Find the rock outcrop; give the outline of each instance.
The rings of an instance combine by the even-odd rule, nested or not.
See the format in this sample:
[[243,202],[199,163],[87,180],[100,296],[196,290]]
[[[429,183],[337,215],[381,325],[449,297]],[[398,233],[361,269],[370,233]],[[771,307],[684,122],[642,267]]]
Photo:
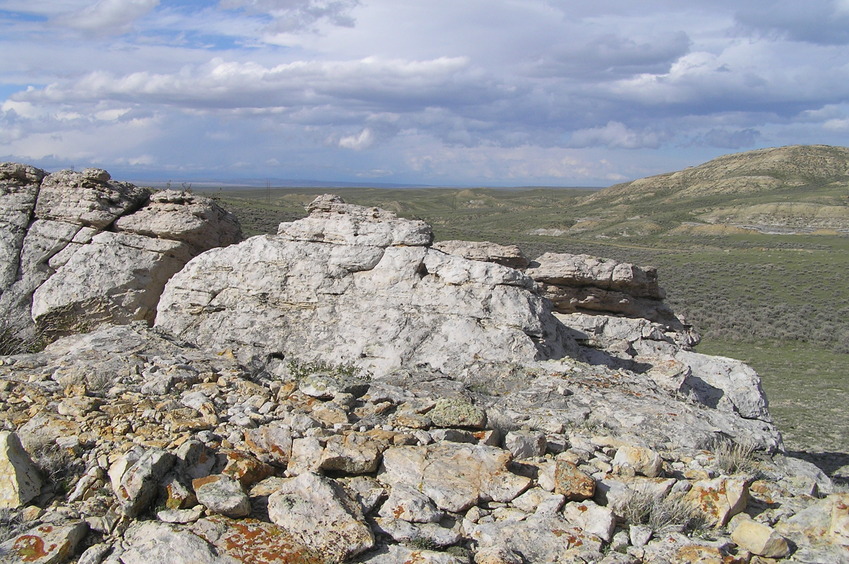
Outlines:
[[500,245],[489,242],[450,240],[433,243],[433,248],[449,254],[457,255],[467,259],[495,263],[521,270],[527,268],[530,262],[516,245]]
[[[80,287],[89,277],[60,283],[62,270],[92,269],[100,255],[121,245],[153,252],[176,241],[190,261],[165,284],[154,326],[110,313],[94,331],[61,337],[38,353],[0,357],[0,439],[6,446],[0,484],[6,529],[0,544],[0,562],[34,561],[127,564],[151,561],[228,564],[239,562],[483,563],[756,561],[760,558],[787,558],[803,562],[840,562],[849,550],[849,502],[815,466],[784,455],[756,374],[738,362],[696,354],[677,328],[656,320],[618,315],[555,312],[532,278],[516,269],[448,254],[432,247],[430,226],[374,208],[354,207],[328,195],[313,202],[308,218],[281,225],[279,233],[202,252],[203,240],[225,246],[231,238],[204,230],[228,218],[192,195],[164,193],[136,205],[117,195],[94,214],[87,201],[51,196],[46,203],[61,211],[43,220],[75,226],[62,235],[68,258],[51,252],[32,307],[54,298],[50,288]],[[7,166],[7,201],[36,202],[44,181],[34,169]],[[1,216],[9,227],[0,245],[33,249],[37,221],[16,219],[10,204]],[[631,269],[630,286],[609,285],[608,290],[660,294],[655,282]],[[142,263],[113,260],[113,284],[129,287],[124,271]],[[105,312],[80,290],[67,291],[84,312]],[[86,172],[86,184],[112,182],[99,172]],[[143,304],[128,291],[118,292],[127,303]]]
[[241,244],[208,252],[193,260],[169,282],[159,303],[156,325],[203,346],[237,349],[243,360],[273,356],[307,362],[322,360],[337,363],[353,362],[379,377],[402,368],[422,368],[456,376],[474,373],[476,367],[564,356],[574,345],[534,291],[532,280],[517,270],[490,263],[471,261],[433,249],[431,227],[423,222],[396,218],[391,212],[346,204],[330,195],[313,202],[308,218],[281,225],[277,236],[256,236]]
[[214,247],[231,244],[241,240],[241,231],[235,218],[209,199],[182,192],[168,191],[154,193],[125,182],[115,182],[105,170],[64,171],[48,174],[36,168],[13,163],[0,164],[0,316],[9,332],[25,338],[37,332],[49,338],[91,328],[103,322],[125,323],[140,319],[152,322],[159,296],[167,280],[197,254]]

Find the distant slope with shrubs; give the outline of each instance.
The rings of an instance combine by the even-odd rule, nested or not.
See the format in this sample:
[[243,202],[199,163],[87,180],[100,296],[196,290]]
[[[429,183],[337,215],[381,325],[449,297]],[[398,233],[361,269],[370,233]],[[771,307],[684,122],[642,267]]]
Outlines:
[[609,187],[582,200],[577,207],[593,217],[594,222],[572,229],[617,234],[638,230],[656,233],[688,231],[697,234],[729,234],[749,230],[780,233],[849,232],[849,148],[817,145],[773,148],[723,156],[703,164],[680,171],[645,178]]

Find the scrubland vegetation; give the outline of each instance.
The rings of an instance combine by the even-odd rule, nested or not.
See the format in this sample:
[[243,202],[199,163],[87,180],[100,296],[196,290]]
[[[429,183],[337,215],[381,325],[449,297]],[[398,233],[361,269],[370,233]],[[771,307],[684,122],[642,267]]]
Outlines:
[[[699,352],[740,358],[760,372],[773,414],[790,449],[823,452],[849,452],[849,415],[844,408],[849,400],[849,294],[849,235],[834,229],[804,234],[765,234],[728,226],[699,224],[699,229],[680,228],[707,208],[694,209],[689,202],[651,207],[651,201],[625,206],[602,201],[587,205],[587,189],[364,189],[287,189],[240,190],[214,194],[237,215],[247,235],[276,232],[278,223],[305,216],[304,205],[323,192],[339,193],[348,202],[391,209],[402,216],[422,218],[433,225],[437,239],[487,240],[504,244],[517,244],[530,259],[548,251],[592,254],[659,268],[660,281],[674,310],[696,326],[704,337]],[[748,202],[764,200],[763,193]]]

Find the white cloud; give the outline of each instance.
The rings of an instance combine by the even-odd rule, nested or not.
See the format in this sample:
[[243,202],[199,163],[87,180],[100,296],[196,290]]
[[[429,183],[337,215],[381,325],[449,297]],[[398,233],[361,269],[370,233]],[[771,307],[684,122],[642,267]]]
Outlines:
[[370,129],[365,128],[357,135],[343,137],[339,140],[338,145],[343,148],[355,150],[361,150],[369,148],[374,143],[375,139],[374,135]]
[[274,22],[268,26],[271,31],[282,32],[299,31],[312,28],[314,24],[324,21],[337,26],[352,27],[355,21],[351,13],[354,8],[359,5],[359,0],[221,0],[220,4],[222,8],[233,10],[241,9],[253,14],[261,14],[269,16]]
[[635,131],[626,127],[623,123],[612,121],[601,127],[577,130],[571,135],[570,146],[576,147],[603,146],[614,148],[632,149],[643,148],[658,148],[665,136],[657,132],[651,131]]
[[69,12],[60,14],[54,18],[54,23],[83,31],[101,34],[115,34],[124,33],[129,30],[134,22],[149,13],[159,4],[159,0],[99,0],[94,3],[86,3],[85,7]]
[[549,0],[244,0],[160,2],[153,0],[58,0],[51,2],[0,0],[0,53],[0,155],[93,162],[218,174],[236,168],[263,176],[356,178],[380,172],[387,181],[442,182],[486,180],[494,183],[589,182],[668,170],[717,156],[717,149],[808,142],[846,143],[845,121],[849,115],[849,44],[842,39],[849,12],[849,0],[816,0],[803,4],[786,0],[739,0],[556,2]]
[[849,118],[845,118],[841,119],[831,119],[826,121],[823,125],[824,129],[833,131],[838,132],[844,132],[849,133]]

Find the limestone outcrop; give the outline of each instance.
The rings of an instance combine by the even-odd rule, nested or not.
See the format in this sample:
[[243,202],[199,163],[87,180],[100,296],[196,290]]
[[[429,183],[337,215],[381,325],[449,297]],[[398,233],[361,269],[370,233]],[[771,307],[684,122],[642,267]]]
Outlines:
[[160,300],[155,324],[189,341],[213,347],[236,349],[243,360],[273,357],[303,362],[326,361],[337,363],[353,362],[379,378],[401,368],[420,367],[456,376],[475,373],[476,367],[560,357],[576,347],[533,289],[533,281],[517,270],[495,264],[468,260],[433,249],[431,227],[423,222],[397,218],[391,212],[347,204],[329,195],[311,204],[309,217],[281,225],[277,236],[258,236],[234,246],[213,250],[197,257],[169,281]]
[[464,241],[456,240],[434,242],[433,247],[446,253],[462,256],[467,259],[495,263],[521,270],[527,268],[530,262],[516,245],[500,245],[489,242]]
[[668,325],[674,330],[688,335],[690,346],[698,343],[698,335],[675,316],[670,307],[664,302],[665,292],[658,284],[657,270],[653,267],[641,267],[628,263],[580,254],[546,253],[529,263],[525,272],[536,281],[542,294],[551,300],[555,311],[562,314],[583,313],[621,316],[646,319]]
[[[588,258],[538,262],[524,271],[491,262],[514,252],[457,244],[449,254],[434,247],[429,225],[324,195],[310,205],[308,218],[281,225],[278,233],[237,243],[230,216],[200,197],[172,192],[144,195],[96,170],[51,177],[24,165],[3,165],[0,250],[19,262],[8,288],[32,287],[29,315],[70,332],[36,353],[0,357],[1,496],[5,528],[0,543],[0,562],[37,561],[112,564],[150,562],[387,562],[478,563],[758,561],[764,557],[804,562],[840,562],[849,548],[849,501],[816,466],[785,455],[756,373],[740,362],[694,353],[687,332],[669,320],[605,310],[557,312],[531,273],[549,263],[587,286],[663,303],[652,271]],[[63,320],[62,310],[90,320],[93,331]],[[49,187],[43,219],[36,216],[44,183]],[[75,200],[52,186],[82,191]],[[544,277],[567,287],[562,274]],[[156,324],[145,323],[156,308]]]
[[105,170],[63,171],[50,174],[36,168],[14,163],[3,163],[0,167],[0,316],[9,332],[25,338],[37,332],[49,338],[90,328],[104,322],[124,323],[138,319],[153,321],[156,305],[165,282],[194,256],[208,249],[241,241],[241,231],[235,218],[209,199],[182,192],[166,191],[151,194],[150,190],[114,180]]

